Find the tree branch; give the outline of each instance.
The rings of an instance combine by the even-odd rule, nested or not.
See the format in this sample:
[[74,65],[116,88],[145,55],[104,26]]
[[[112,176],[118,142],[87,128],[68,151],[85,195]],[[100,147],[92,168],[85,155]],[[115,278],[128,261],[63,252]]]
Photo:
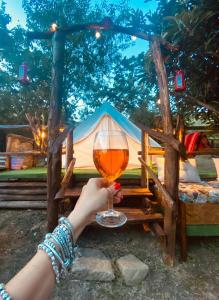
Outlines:
[[186,95],[186,97],[190,99],[194,102],[201,106],[202,106],[215,113],[219,115],[219,110],[217,109],[213,106],[212,105],[202,101],[190,95]]

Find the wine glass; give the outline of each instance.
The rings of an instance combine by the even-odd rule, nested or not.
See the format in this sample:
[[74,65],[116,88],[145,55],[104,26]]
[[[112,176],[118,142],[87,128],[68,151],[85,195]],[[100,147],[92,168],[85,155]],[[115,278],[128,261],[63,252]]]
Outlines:
[[[107,180],[109,185],[116,179],[120,176],[127,166],[129,157],[129,153],[127,140],[124,132],[116,130],[110,130],[106,131],[101,131],[97,132],[95,137],[93,151],[93,157],[94,163],[99,173]],[[126,223],[127,219],[124,213],[113,210],[113,199],[108,200],[108,210],[106,211],[98,212],[96,216],[96,221],[101,225],[107,227],[117,227],[121,226]]]

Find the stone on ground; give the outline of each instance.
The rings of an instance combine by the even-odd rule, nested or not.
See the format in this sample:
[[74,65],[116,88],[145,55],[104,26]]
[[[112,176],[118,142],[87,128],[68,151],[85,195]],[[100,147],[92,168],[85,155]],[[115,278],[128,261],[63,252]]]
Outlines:
[[81,248],[80,250],[81,256],[78,260],[77,259],[73,265],[71,272],[71,278],[81,280],[107,281],[112,281],[115,277],[110,259],[106,258],[106,256],[99,250],[94,249],[90,248]]
[[139,283],[147,276],[149,269],[149,267],[132,254],[130,254],[119,258],[116,262],[116,263],[123,277],[126,284],[127,285],[134,285]]

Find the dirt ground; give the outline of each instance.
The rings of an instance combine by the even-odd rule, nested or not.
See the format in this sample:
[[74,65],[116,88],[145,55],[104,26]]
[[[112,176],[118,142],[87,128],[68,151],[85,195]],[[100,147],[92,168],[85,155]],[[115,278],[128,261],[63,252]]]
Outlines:
[[[190,240],[189,258],[187,263],[181,263],[178,261],[175,267],[171,268],[164,265],[161,259],[161,253],[160,244],[149,234],[145,234],[140,225],[129,225],[119,229],[105,229],[98,227],[88,227],[80,238],[79,245],[83,247],[89,247],[101,250],[115,262],[116,259],[131,252],[149,266],[150,270],[146,279],[139,285],[132,287],[128,287],[124,284],[118,270],[116,273],[116,278],[113,282],[107,283],[93,282],[72,280],[70,276],[56,289],[51,299],[56,300],[92,300],[97,299],[106,300],[110,299],[121,300],[134,300],[146,299],[155,300],[180,299],[197,300],[201,299],[206,300],[219,300],[219,238],[195,239]],[[7,282],[31,257],[36,252],[36,248],[45,233],[46,225],[46,213],[41,211],[2,211],[0,213],[0,282]]]

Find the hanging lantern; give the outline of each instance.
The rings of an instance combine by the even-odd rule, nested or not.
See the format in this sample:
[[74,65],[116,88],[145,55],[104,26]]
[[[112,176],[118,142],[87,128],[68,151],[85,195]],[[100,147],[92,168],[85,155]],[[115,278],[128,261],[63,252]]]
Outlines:
[[27,65],[28,64],[24,63],[23,64],[19,66],[19,75],[18,80],[23,84],[29,84],[29,79],[27,75],[27,69],[28,71]]
[[174,79],[175,91],[184,91],[186,90],[186,86],[184,72],[182,70],[178,70],[177,69],[176,74]]

